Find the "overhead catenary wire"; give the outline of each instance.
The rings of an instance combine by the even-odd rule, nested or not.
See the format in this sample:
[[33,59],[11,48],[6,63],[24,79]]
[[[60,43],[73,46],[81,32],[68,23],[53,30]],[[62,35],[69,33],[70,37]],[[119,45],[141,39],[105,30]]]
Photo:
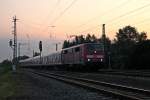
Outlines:
[[[75,4],[75,2],[79,1],[78,0],[74,0],[68,5],[70,6],[68,6],[56,17],[55,18],[55,19],[51,21],[49,25],[50,25],[50,26],[55,24],[67,11]],[[46,26],[42,31],[42,32],[46,32],[44,31],[47,30],[48,26]]]
[[[121,15],[111,19],[106,22],[106,24],[109,24],[110,26],[110,23],[115,22],[115,21],[120,19],[121,18],[125,17],[138,11],[150,6],[150,4],[147,4],[143,6],[132,10]],[[100,25],[96,25],[91,28],[90,29],[94,28],[99,26]],[[85,31],[89,30],[89,28],[85,30]]]
[[132,10],[119,16],[118,16],[107,21],[106,23],[109,24],[123,17],[127,16],[136,12],[150,6],[150,4],[147,4],[143,6]]
[[[112,28],[112,24],[113,26],[116,26],[117,24],[119,25],[118,23],[121,22],[119,20],[121,20],[124,17],[128,16],[132,14],[132,15],[135,14],[135,12],[140,11],[140,10],[143,10],[144,8],[150,7],[150,4],[148,4],[133,10],[134,10],[130,11],[115,18],[117,18],[111,19],[112,21],[108,21],[107,25],[109,25],[110,26],[111,25]],[[148,20],[148,19],[146,19],[135,23],[134,24],[138,25],[139,24],[146,22],[146,20]],[[121,28],[121,25],[120,25]],[[115,23],[115,24],[114,23]],[[132,24],[133,24],[133,23]]]
[[97,19],[101,16],[108,13],[111,13],[113,10],[118,9],[123,7],[129,3],[129,1],[130,1],[132,0],[127,0],[123,2],[117,6],[104,12],[101,14],[99,14],[99,15],[88,20],[86,22],[79,25],[74,28],[75,29],[80,28],[86,25],[91,22],[92,22]]
[[57,0],[56,4],[55,4],[53,9],[49,12],[47,16],[43,21],[41,25],[42,25],[54,14],[58,7],[61,2],[61,0]]
[[[118,16],[114,18],[107,21],[107,22],[105,23],[110,25],[114,22],[115,22],[124,17],[129,16],[129,15],[134,13],[134,12],[138,11],[147,7],[149,6],[149,3],[148,6],[147,5],[140,7],[136,9],[133,9],[133,10],[123,14],[123,15]],[[70,6],[67,7],[59,14],[60,15],[56,17],[52,22],[52,23],[56,23],[64,14],[66,11],[65,12],[66,8],[70,9],[68,7]],[[94,28],[99,27],[99,25],[95,25],[94,27],[91,27],[87,29],[85,31],[81,31],[84,32],[90,30]],[[72,5],[75,4],[72,2],[76,2],[76,0],[74,0],[69,4]],[[117,7],[121,6],[120,7],[120,8],[123,7],[123,2],[122,4]],[[59,6],[60,0],[57,0],[59,1],[55,4],[58,4]],[[127,2],[131,0],[124,1],[125,5],[126,3],[125,2],[129,3]],[[110,11],[113,11],[111,8]],[[67,33],[69,33],[68,31]],[[73,3],[74,4],[72,4],[72,3]],[[108,9],[108,11],[109,11],[109,10]],[[84,23],[83,24],[84,26]]]
[[96,25],[96,26],[91,27],[85,30],[78,32],[80,33],[84,33],[95,28],[100,27],[100,25]]
[[74,0],[69,4],[70,5],[66,7],[59,15],[60,16],[58,16],[49,24],[52,25],[64,15],[75,3],[76,2],[79,0]]

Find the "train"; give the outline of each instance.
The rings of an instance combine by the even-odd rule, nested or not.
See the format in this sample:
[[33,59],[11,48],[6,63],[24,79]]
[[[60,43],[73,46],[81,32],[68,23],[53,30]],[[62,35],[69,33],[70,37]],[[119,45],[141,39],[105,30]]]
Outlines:
[[80,44],[63,49],[57,52],[53,53],[50,54],[45,56],[41,56],[33,57],[28,59],[22,60],[19,62],[22,67],[26,67],[39,68],[37,67],[44,68],[48,68],[65,69],[83,70],[97,70],[103,67],[105,62],[105,58],[104,45],[101,43],[82,43],[84,44]]

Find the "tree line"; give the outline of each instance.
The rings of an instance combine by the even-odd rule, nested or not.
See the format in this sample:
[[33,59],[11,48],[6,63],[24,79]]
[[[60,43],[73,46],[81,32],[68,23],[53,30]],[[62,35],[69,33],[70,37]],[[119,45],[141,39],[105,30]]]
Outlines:
[[118,32],[116,32],[115,38],[112,40],[111,40],[103,34],[100,38],[98,38],[94,35],[92,35],[88,34],[85,38],[83,35],[77,36],[75,36],[75,38],[73,41],[65,40],[63,44],[63,48],[65,48],[79,44],[86,43],[103,43],[106,49],[106,58],[107,64],[106,62],[106,67],[108,67],[108,56],[110,56],[111,64],[111,68],[116,69],[149,69],[150,61],[149,56],[150,58],[150,40],[147,39],[147,33],[145,32],[138,32],[137,28],[129,25],[118,30]]

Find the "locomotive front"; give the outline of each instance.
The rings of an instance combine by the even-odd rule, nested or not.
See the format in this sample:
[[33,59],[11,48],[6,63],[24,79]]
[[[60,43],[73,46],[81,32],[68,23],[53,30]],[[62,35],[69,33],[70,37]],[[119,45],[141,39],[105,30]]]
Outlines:
[[100,43],[88,43],[90,44],[85,44],[84,49],[85,47],[84,54],[84,59],[87,65],[90,65],[95,66],[91,68],[95,68],[94,67],[96,68],[96,66],[99,67],[103,65],[104,65],[105,60],[104,45]]

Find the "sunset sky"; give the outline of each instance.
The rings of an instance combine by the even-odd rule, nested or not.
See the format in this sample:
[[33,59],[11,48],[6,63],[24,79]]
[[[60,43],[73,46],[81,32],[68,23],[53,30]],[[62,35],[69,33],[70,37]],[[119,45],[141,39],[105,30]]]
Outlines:
[[[9,39],[14,38],[12,33],[13,27],[12,18],[15,14],[19,20],[17,21],[17,25],[18,43],[25,43],[28,45],[21,45],[21,55],[31,55],[33,50],[38,52],[38,43],[41,39],[43,42],[43,55],[45,55],[55,51],[55,44],[60,42],[62,46],[62,41],[69,38],[66,36],[75,35],[80,35],[94,34],[98,37],[100,37],[102,33],[102,24],[106,24],[106,35],[111,39],[115,39],[115,34],[119,28],[129,25],[133,26],[137,28],[139,32],[146,31],[149,39],[150,37],[150,28],[149,30],[150,22],[150,0],[0,0],[0,39],[0,62],[4,59],[12,59],[12,51],[8,44]],[[62,47],[60,45],[59,49]]]

